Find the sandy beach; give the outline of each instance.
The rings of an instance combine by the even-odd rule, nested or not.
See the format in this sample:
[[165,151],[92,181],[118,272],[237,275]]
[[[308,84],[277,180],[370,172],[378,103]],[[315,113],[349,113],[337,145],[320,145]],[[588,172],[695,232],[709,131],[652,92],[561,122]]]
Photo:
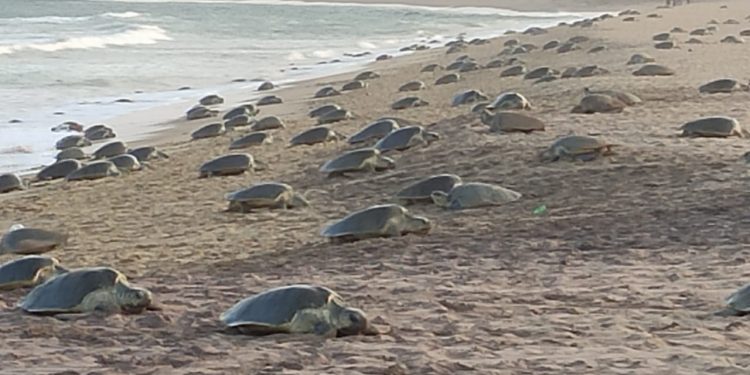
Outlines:
[[[69,321],[24,314],[14,308],[27,289],[0,293],[0,374],[708,374],[747,374],[750,327],[744,318],[712,316],[729,294],[750,280],[744,256],[750,254],[749,167],[741,158],[749,150],[747,138],[678,138],[680,125],[704,116],[732,116],[748,129],[750,92],[706,95],[698,92],[698,86],[721,77],[748,83],[749,44],[726,44],[719,40],[750,28],[750,3],[743,1],[704,2],[664,9],[628,1],[479,1],[462,1],[461,6],[496,6],[517,9],[640,10],[633,23],[616,16],[585,28],[558,26],[539,36],[512,34],[452,55],[441,47],[369,65],[382,76],[369,82],[369,87],[326,99],[311,98],[324,85],[342,86],[358,72],[308,81],[269,92],[284,98],[284,104],[261,107],[261,116],[278,115],[287,127],[273,131],[274,142],[246,150],[269,168],[238,176],[197,179],[202,163],[228,152],[228,144],[243,131],[191,142],[189,133],[217,119],[186,121],[181,117],[153,128],[172,127],[136,144],[158,145],[171,158],[150,162],[152,168],[119,177],[87,182],[55,182],[0,196],[0,229],[17,223],[69,232],[71,241],[64,249],[49,253],[68,267],[111,266],[125,273],[133,284],[150,289],[163,310]],[[349,304],[363,309],[383,335],[329,339],[305,335],[240,336],[224,334],[218,316],[241,299],[269,288],[293,283],[316,283],[335,289]],[[332,245],[318,234],[323,227],[353,211],[391,201],[394,194],[409,183],[439,173],[455,173],[465,181],[493,183],[523,193],[522,199],[502,206],[456,211],[425,204],[407,207],[435,223],[431,233]],[[333,102],[353,112],[354,118],[331,126],[347,136],[381,116],[394,116],[416,121],[442,136],[436,143],[393,154],[397,167],[389,171],[329,179],[317,170],[324,162],[353,147],[343,142],[288,148],[290,137],[316,124],[307,111]],[[558,70],[595,64],[608,70],[608,74],[538,83],[518,77],[499,77],[503,68],[465,72],[457,84],[433,85],[445,72],[419,73],[428,62],[446,66],[465,53],[483,65],[493,60],[511,38],[540,47],[551,40],[564,41],[576,36],[588,37],[579,50],[566,53],[539,49],[517,56],[528,70],[547,66]],[[474,88],[492,97],[508,90],[524,94],[534,107],[527,113],[546,122],[546,132],[493,134],[471,111],[472,105],[450,106],[454,94]],[[228,214],[224,194],[261,181],[283,181],[308,197],[311,208]],[[613,155],[586,162],[541,163],[536,156],[556,139],[567,134],[592,135],[616,144]],[[571,114],[586,88],[627,90],[644,101],[619,113]],[[697,37],[703,44],[686,44],[688,33],[672,33],[678,48],[656,49],[651,36],[680,27],[687,31],[706,26],[718,20],[714,34]],[[647,53],[676,72],[672,76],[636,77],[631,73],[641,66],[625,64],[634,53]],[[419,78],[427,88],[414,93],[430,105],[394,112],[390,103],[409,94],[398,92],[400,84]],[[221,93],[226,102],[217,108],[226,111],[258,93],[237,91]],[[148,121],[148,111],[112,122],[111,126]],[[541,216],[531,213],[542,204],[548,208]],[[589,53],[596,46],[606,46],[603,52]],[[446,2],[421,1],[433,5],[451,5]],[[16,258],[2,254],[1,263]]]

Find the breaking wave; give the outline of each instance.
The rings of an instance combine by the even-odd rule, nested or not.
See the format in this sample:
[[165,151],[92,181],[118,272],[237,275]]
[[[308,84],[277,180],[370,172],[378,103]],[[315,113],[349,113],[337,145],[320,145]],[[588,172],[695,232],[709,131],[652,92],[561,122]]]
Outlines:
[[51,52],[74,49],[83,49],[106,48],[110,46],[119,46],[136,45],[155,44],[161,41],[173,40],[167,34],[165,30],[157,26],[145,25],[137,25],[128,30],[107,35],[86,36],[67,38],[54,42],[30,43],[21,43],[6,45],[0,45],[0,55],[5,54],[11,54],[21,51],[30,50],[47,52]]

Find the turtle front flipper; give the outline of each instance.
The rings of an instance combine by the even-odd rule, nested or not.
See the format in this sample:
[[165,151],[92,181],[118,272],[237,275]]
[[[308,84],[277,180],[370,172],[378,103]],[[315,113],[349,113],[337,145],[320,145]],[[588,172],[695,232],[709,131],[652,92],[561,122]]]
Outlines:
[[326,337],[336,337],[337,331],[335,325],[329,321],[330,315],[325,311],[321,309],[314,309],[310,308],[301,311],[296,314],[289,325],[289,332],[292,333],[307,334],[311,333]]

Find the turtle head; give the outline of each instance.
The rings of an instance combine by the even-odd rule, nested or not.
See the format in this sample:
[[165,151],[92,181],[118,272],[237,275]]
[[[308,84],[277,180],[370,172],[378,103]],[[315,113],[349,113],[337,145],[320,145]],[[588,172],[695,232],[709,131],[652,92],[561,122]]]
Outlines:
[[381,155],[378,160],[376,167],[376,169],[381,170],[394,169],[396,166],[395,160],[389,157]]
[[337,333],[337,337],[357,335],[378,335],[379,333],[375,328],[371,326],[367,317],[362,310],[354,308],[344,308],[339,313],[336,320]]
[[440,139],[441,137],[438,133],[434,132],[424,132],[423,137],[425,141],[429,144]]
[[449,203],[448,198],[448,193],[446,193],[442,191],[433,191],[430,196],[434,204],[440,207],[448,207]]
[[494,109],[494,107],[492,108],[486,108],[481,112],[480,119],[481,117],[481,122],[486,125],[491,125],[494,115],[491,109]]
[[591,95],[591,93],[592,93],[590,88],[589,87],[585,87],[584,90],[584,95]]
[[309,201],[301,193],[295,192],[292,197],[291,204],[292,207],[309,207],[310,205]]
[[406,233],[423,234],[427,234],[432,228],[432,224],[430,220],[424,217],[414,215],[407,213],[406,216],[406,220],[404,232]]
[[116,291],[116,296],[118,304],[123,312],[135,314],[142,312],[148,308],[153,303],[153,297],[150,291],[142,288],[131,287],[124,284],[118,283]]

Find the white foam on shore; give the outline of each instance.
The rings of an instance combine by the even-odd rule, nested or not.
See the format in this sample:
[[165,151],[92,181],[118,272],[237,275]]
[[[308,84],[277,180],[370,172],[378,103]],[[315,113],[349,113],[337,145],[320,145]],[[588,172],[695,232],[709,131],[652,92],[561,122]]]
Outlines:
[[148,44],[154,44],[160,41],[173,40],[167,34],[165,30],[157,26],[147,25],[138,25],[132,29],[107,35],[75,37],[56,42],[48,43],[22,43],[0,46],[0,54],[11,54],[19,51],[28,50],[34,50],[46,52],[52,52],[71,49],[82,49],[105,48],[109,46],[143,45]]

